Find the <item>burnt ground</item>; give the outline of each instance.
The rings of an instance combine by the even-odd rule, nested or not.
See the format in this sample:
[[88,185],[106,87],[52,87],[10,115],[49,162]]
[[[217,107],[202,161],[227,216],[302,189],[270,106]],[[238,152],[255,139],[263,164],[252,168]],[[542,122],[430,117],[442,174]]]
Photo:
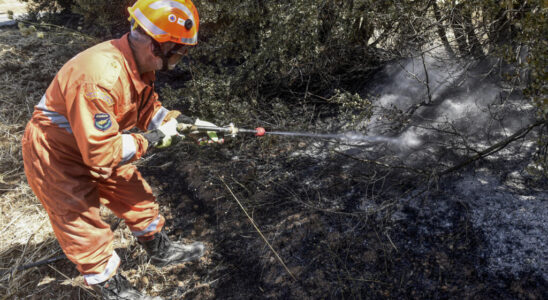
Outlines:
[[[153,187],[166,217],[168,233],[175,239],[204,241],[209,249],[202,261],[159,270],[147,264],[143,251],[135,242],[123,224],[117,232],[117,252],[123,258],[122,272],[141,290],[170,299],[296,299],[457,298],[546,299],[547,260],[546,179],[531,172],[538,134],[546,134],[546,127],[538,127],[501,151],[442,176],[436,174],[467,159],[477,151],[499,141],[531,122],[531,110],[519,95],[508,95],[493,77],[484,82],[473,77],[477,70],[462,73],[440,69],[430,62],[431,79],[441,83],[434,91],[434,104],[416,109],[411,116],[404,113],[424,98],[424,89],[394,65],[389,65],[364,86],[363,94],[374,94],[376,108],[370,120],[365,120],[368,134],[390,136],[401,142],[396,145],[347,143],[301,138],[236,136],[224,144],[207,147],[197,146],[190,138],[169,149],[151,152],[137,165]],[[7,208],[21,202],[28,206],[38,205],[26,187],[17,152],[18,139],[32,108],[61,64],[89,44],[83,42],[66,49],[58,46],[85,39],[51,34],[53,41],[5,31],[2,69],[9,77],[10,96],[2,101],[3,125],[10,125],[7,135],[5,153],[15,153],[2,169],[3,174],[17,170],[10,185],[18,187],[17,198],[6,193]],[[2,277],[0,287],[19,298],[93,299],[83,287],[77,272],[69,262],[59,261],[47,267],[33,268],[25,273]],[[25,241],[2,248],[3,269],[59,254],[54,237],[50,235],[35,243],[31,234]],[[315,120],[311,130],[327,132],[345,127],[334,112],[316,113],[328,117]],[[233,192],[294,276],[294,280],[256,231],[228,188]],[[296,107],[287,118],[287,124],[298,130],[306,110]],[[272,111],[258,112],[258,119],[273,124],[268,116]],[[17,216],[37,213],[23,208],[16,210]],[[443,78],[449,74],[460,83],[457,87]],[[21,109],[13,112],[11,98]],[[9,214],[5,219],[8,224],[15,217]]]
[[[140,169],[157,189],[162,205],[169,207],[168,228],[175,236],[206,241],[210,247],[208,263],[199,265],[192,271],[202,273],[195,283],[200,289],[190,286],[174,291],[172,297],[184,294],[190,298],[249,299],[267,298],[278,299],[317,298],[460,298],[543,299],[548,295],[544,289],[546,279],[536,267],[516,274],[502,270],[491,270],[490,257],[493,247],[485,236],[492,233],[474,226],[472,204],[447,193],[452,187],[442,187],[407,201],[387,202],[381,200],[398,194],[401,182],[391,182],[389,175],[377,188],[386,194],[373,192],[374,186],[366,186],[371,174],[367,166],[336,155],[321,161],[312,158],[292,157],[291,153],[298,144],[289,142],[283,145],[284,150],[274,154],[259,151],[262,143],[235,141],[221,148],[205,149],[186,144],[168,153],[156,153]],[[221,181],[231,188],[297,279],[293,280],[260,237]],[[376,193],[380,201],[369,201],[374,208],[364,208],[363,200]],[[259,152],[264,154],[259,159],[250,154]],[[172,162],[166,164],[168,156]]]
[[[459,87],[443,81],[436,90],[434,104],[419,108],[403,127],[394,126],[393,118],[388,123],[370,121],[370,133],[390,135],[400,141],[399,145],[342,143],[321,140],[274,137],[257,138],[238,136],[221,146],[199,147],[188,140],[167,151],[153,153],[139,167],[157,191],[158,197],[168,215],[168,230],[176,237],[205,241],[210,248],[205,263],[193,265],[190,272],[198,275],[192,283],[168,292],[165,296],[207,299],[220,299],[413,298],[546,299],[547,260],[546,243],[546,180],[528,171],[536,154],[535,140],[545,127],[513,142],[503,150],[440,176],[435,174],[460,163],[475,153],[469,149],[485,149],[485,139],[494,144],[527,124],[532,117],[519,95],[505,93],[494,77],[479,82],[472,74],[480,72],[482,65],[469,69]],[[379,94],[378,107],[372,119],[388,111],[405,110],[395,99],[421,99],[422,90],[402,78],[401,71],[389,65],[367,89]],[[294,276],[295,281],[262,239],[234,198],[240,201]],[[487,125],[483,121],[487,113],[497,115],[499,125]],[[452,72],[437,69],[432,61],[431,76]],[[338,122],[334,119],[318,120],[318,124]],[[295,109],[295,119],[304,112]],[[465,147],[458,143],[462,140],[468,143]]]

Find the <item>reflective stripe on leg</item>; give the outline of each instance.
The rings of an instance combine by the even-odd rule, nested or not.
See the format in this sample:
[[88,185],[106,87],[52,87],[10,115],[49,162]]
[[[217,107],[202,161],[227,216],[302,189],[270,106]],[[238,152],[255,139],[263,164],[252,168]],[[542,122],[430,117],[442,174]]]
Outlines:
[[149,224],[144,230],[140,231],[134,231],[132,232],[134,236],[139,237],[141,237],[147,235],[148,233],[155,232],[161,219],[159,215],[154,221]]
[[111,278],[116,272],[120,263],[120,259],[116,252],[114,250],[113,253],[107,264],[107,265],[105,269],[102,273],[96,274],[87,274],[83,275],[85,282],[89,285],[91,285],[98,284],[107,280]]

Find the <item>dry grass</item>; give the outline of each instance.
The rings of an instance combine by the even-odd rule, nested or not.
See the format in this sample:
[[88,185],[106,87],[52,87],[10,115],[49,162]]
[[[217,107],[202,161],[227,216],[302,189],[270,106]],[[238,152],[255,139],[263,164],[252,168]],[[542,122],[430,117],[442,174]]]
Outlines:
[[11,11],[15,14],[21,14],[26,12],[26,4],[20,1],[12,0],[0,0],[0,15],[5,14],[9,11]]
[[[47,249],[52,249],[54,242],[51,228],[47,222],[47,216],[27,184],[23,169],[20,142],[24,129],[25,121],[29,116],[30,97],[37,95],[26,89],[22,80],[24,69],[16,66],[23,66],[28,59],[28,54],[17,48],[17,42],[21,37],[18,31],[2,29],[0,49],[0,67],[3,71],[0,77],[0,85],[2,92],[0,96],[0,187],[0,223],[2,227],[3,237],[0,243],[0,268],[4,271],[51,254]],[[5,273],[0,279],[0,293],[8,297],[28,288],[28,283],[23,279],[30,271]]]
[[[26,24],[17,28],[0,28],[0,225],[3,233],[0,242],[0,299],[97,299],[97,295],[84,285],[83,279],[70,261],[64,259],[50,264],[19,271],[17,267],[41,260],[58,256],[62,253],[51,228],[47,214],[27,183],[22,162],[21,141],[26,124],[32,114],[34,107],[61,66],[75,54],[100,41],[80,33],[50,25]],[[181,299],[181,293],[191,294],[206,287],[187,265],[160,270],[148,264],[144,251],[136,242],[126,225],[122,222],[115,232],[115,247],[122,260],[121,272],[140,290],[152,295],[161,295],[169,298],[173,295]],[[108,209],[102,208],[102,217],[111,224],[116,222],[115,217]],[[182,272],[187,274],[185,282],[179,281],[178,276]],[[204,258],[202,262],[211,263]]]
[[[51,228],[47,214],[27,184],[22,162],[21,141],[25,126],[33,111],[33,106],[37,103],[57,71],[68,58],[98,41],[75,32],[53,27],[26,24],[19,29],[7,28],[0,29],[0,210],[0,222],[3,235],[0,241],[0,299],[17,299],[21,298],[40,299],[96,299],[95,294],[84,286],[82,278],[68,260],[62,260],[51,264],[20,271],[15,270],[19,266],[57,256],[62,254]],[[116,232],[116,246],[125,249],[132,246],[135,242],[126,226],[122,225]],[[104,217],[112,222],[114,217],[108,210],[104,210]],[[128,260],[129,251],[118,251]],[[136,274],[147,272],[140,270]],[[135,278],[139,276],[129,276]]]

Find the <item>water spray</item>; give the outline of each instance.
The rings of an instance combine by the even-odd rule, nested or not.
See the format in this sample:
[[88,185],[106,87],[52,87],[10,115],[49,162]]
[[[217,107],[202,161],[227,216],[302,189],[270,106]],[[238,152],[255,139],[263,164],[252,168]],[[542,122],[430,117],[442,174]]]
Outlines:
[[302,137],[307,137],[323,139],[332,139],[362,142],[385,142],[398,143],[399,139],[381,136],[368,136],[357,133],[338,133],[330,134],[316,133],[302,132],[280,131],[267,131],[262,127],[258,127],[254,129],[248,129],[235,127],[233,123],[232,123],[225,127],[213,126],[206,126],[180,123],[178,126],[178,131],[182,133],[203,132],[211,131],[221,133],[228,134],[234,137],[239,133],[250,133],[256,136],[275,135],[281,136]]

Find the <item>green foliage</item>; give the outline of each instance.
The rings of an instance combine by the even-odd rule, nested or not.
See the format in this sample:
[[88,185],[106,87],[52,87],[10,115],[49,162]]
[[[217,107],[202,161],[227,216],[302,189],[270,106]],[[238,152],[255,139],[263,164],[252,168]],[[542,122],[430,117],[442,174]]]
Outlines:
[[[311,0],[291,1],[263,1],[241,0],[239,1],[201,1],[197,2],[202,18],[202,40],[197,50],[200,60],[215,64],[217,72],[228,72],[238,80],[232,82],[242,88],[241,92],[248,93],[258,88],[283,89],[307,86],[315,90],[354,80],[357,74],[365,74],[383,60],[396,57],[389,51],[401,47],[396,43],[389,43],[390,37],[382,30],[393,31],[395,35],[404,33],[406,25],[396,29],[383,28],[393,21],[396,13],[403,24],[411,18],[410,13],[404,13],[406,7],[395,3],[379,3],[372,1],[315,1]],[[381,50],[387,57],[379,57],[379,49],[370,46],[370,42],[387,47]],[[383,32],[374,37],[375,30]]]
[[548,47],[548,43],[546,39],[548,35],[548,9],[542,9],[541,3],[537,3],[540,5],[525,13],[523,16],[515,25],[520,27],[521,31],[517,34],[517,38],[527,49],[527,56],[524,62],[522,62],[521,67],[528,70],[530,76],[525,90],[525,94],[532,99],[534,104],[538,107],[539,116],[548,120],[548,90],[547,86],[548,78],[548,54],[546,50]]
[[[525,5],[515,1],[505,1],[504,6],[517,9],[511,12],[506,12],[505,18],[513,32],[511,42],[505,43],[503,47],[503,58],[508,62],[516,66],[515,74],[509,79],[518,82],[517,86],[536,108],[538,117],[548,122],[548,52],[548,43],[546,39],[548,35],[548,10],[542,0],[537,0]],[[536,161],[529,169],[529,173],[544,179],[548,178],[548,137],[546,129],[548,125],[544,125],[538,140],[538,149]]]
[[[195,0],[200,16],[200,40],[198,46],[192,50],[190,64],[181,64],[183,72],[191,74],[192,79],[183,89],[175,90],[167,85],[160,90],[165,102],[193,114],[209,118],[229,119],[269,118],[274,110],[293,112],[297,106],[306,105],[335,107],[341,118],[354,113],[360,118],[369,116],[371,102],[353,98],[366,81],[371,71],[389,60],[416,55],[434,48],[440,39],[448,53],[456,53],[459,58],[478,58],[495,55],[506,58],[507,62],[517,67],[516,75],[527,80],[518,86],[537,108],[540,116],[545,118],[548,111],[546,96],[547,45],[546,10],[542,0],[527,1],[509,0],[444,1],[412,0],[399,1],[342,0],[303,0],[281,1],[245,0],[215,1]],[[126,9],[134,0],[105,1],[73,0],[26,0],[38,10],[58,11],[66,8],[83,16],[87,26],[103,29],[103,35],[110,30],[120,31],[128,26]],[[515,59],[526,52],[525,59]],[[185,98],[184,104],[176,99]]]
[[71,5],[73,4],[73,0],[60,0],[56,1],[40,0],[21,0],[26,3],[28,8],[31,13],[46,12],[52,12],[52,13],[64,10],[70,9]]
[[[314,1],[310,0],[292,1],[263,1],[242,0],[238,1],[195,1],[201,16],[201,41],[191,55],[194,59],[192,67],[193,81],[188,94],[192,107],[201,107],[204,114],[216,114],[213,109],[228,111],[233,109],[240,114],[253,114],[254,109],[273,109],[272,98],[277,97],[290,106],[312,94],[331,97],[338,87],[351,89],[358,77],[362,79],[382,61],[377,48],[369,46],[376,26],[383,24],[384,20],[377,17],[392,6],[377,4],[371,1]],[[386,36],[377,38],[378,45],[387,40]],[[243,111],[236,107],[234,103],[246,106]]]
[[336,89],[335,94],[327,101],[336,105],[339,109],[338,115],[338,119],[342,123],[346,125],[357,129],[361,125],[363,125],[362,121],[369,119],[372,115],[372,104],[370,100],[362,98],[359,94],[356,93],[354,94]]
[[110,0],[73,0],[72,11],[75,13],[81,14],[84,18],[86,24],[93,24],[104,30],[110,31],[111,27],[116,31],[120,29],[115,27],[121,26],[125,28],[129,28],[128,22],[125,20],[130,16],[126,9],[136,1],[132,0],[118,0],[114,1]]
[[28,3],[29,11],[33,14],[44,12],[56,13],[57,12],[70,12],[82,15],[88,31],[100,35],[107,36],[111,34],[111,31],[119,31],[119,26],[129,27],[126,20],[129,15],[127,11],[127,7],[134,3],[134,0],[117,0],[113,1],[105,0],[58,0],[54,1],[44,0],[22,0]]

